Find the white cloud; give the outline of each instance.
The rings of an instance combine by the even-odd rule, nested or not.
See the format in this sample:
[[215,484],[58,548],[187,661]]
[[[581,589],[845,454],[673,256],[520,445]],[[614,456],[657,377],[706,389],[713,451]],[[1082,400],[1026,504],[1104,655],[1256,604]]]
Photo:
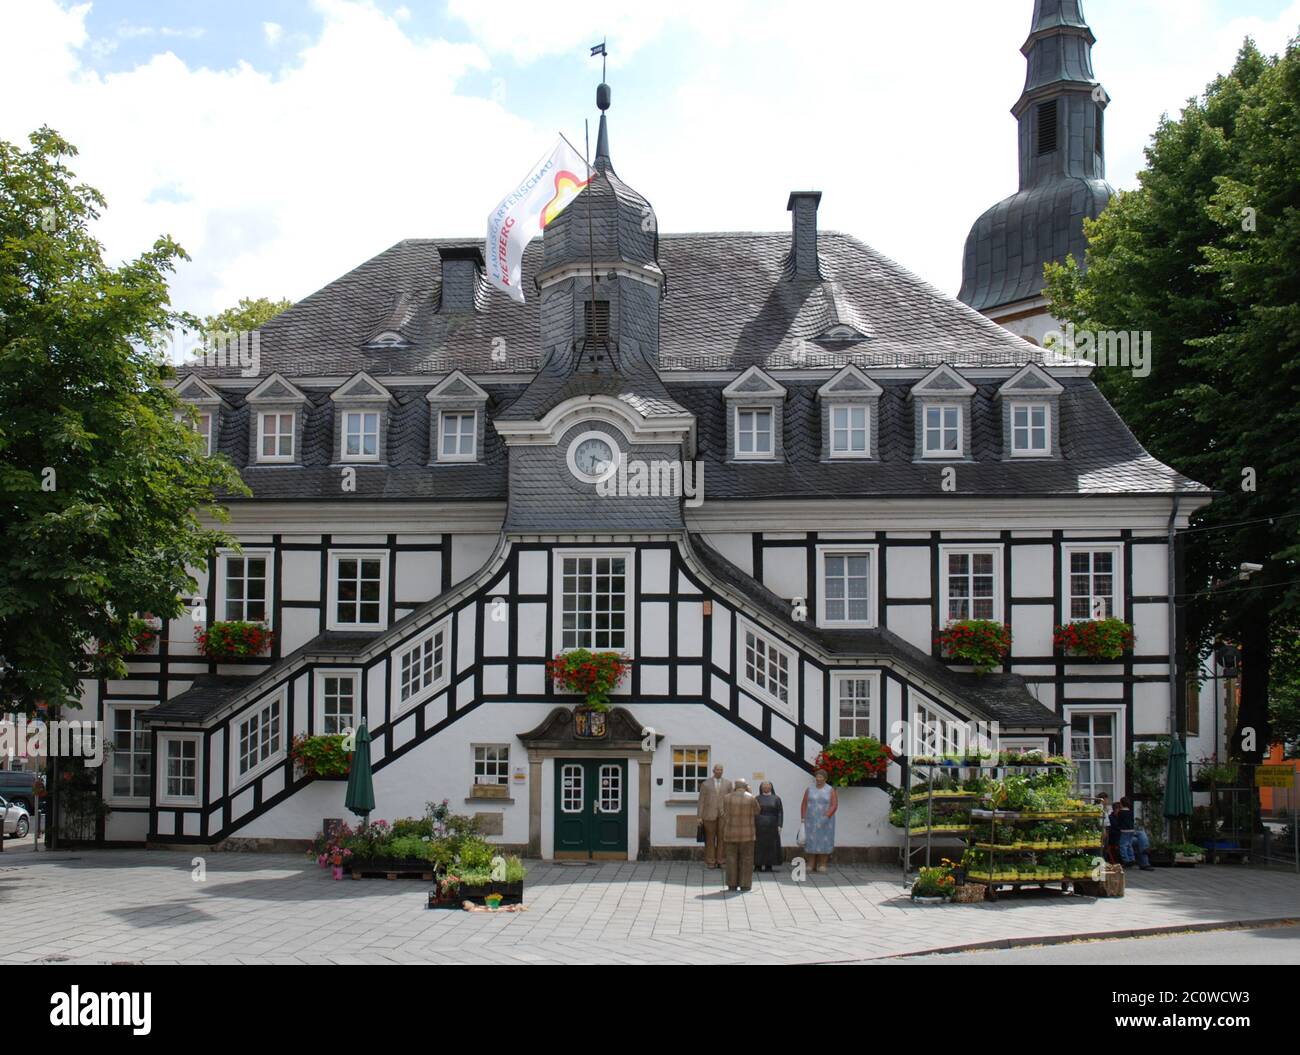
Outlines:
[[266,43],[273,46],[278,43],[282,35],[282,26],[277,23],[268,21],[262,23],[263,36]]

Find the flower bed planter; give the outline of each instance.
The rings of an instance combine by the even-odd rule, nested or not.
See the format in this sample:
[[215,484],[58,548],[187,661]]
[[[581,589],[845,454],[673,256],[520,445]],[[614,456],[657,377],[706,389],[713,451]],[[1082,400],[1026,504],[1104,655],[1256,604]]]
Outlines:
[[502,905],[523,904],[524,880],[515,882],[492,882],[476,885],[462,885],[455,894],[444,897],[440,895],[440,884],[431,889],[428,896],[427,908],[450,908],[459,909],[467,901],[477,904],[485,904],[488,896],[492,894],[500,894]]
[[429,882],[434,878],[435,866],[431,861],[416,859],[361,859],[353,858],[346,867],[354,880],[365,878],[385,878],[390,880],[400,878],[418,878]]

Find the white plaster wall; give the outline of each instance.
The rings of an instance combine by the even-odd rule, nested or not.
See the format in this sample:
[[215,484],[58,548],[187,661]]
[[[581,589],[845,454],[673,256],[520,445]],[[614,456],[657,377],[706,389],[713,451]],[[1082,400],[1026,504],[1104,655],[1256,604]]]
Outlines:
[[763,583],[772,591],[782,598],[808,597],[807,564],[806,550],[802,548],[781,547],[765,549],[763,559]]
[[931,593],[929,548],[905,545],[905,547],[891,547],[886,550],[886,578],[889,598],[929,598]]

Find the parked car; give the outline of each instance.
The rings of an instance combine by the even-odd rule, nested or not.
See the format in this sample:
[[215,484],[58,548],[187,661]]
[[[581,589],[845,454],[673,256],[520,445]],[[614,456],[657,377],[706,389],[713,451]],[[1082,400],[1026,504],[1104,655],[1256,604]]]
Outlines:
[[33,771],[0,769],[0,796],[12,803],[21,806],[30,814],[35,804],[34,784],[40,774]]
[[29,833],[31,823],[29,811],[15,802],[0,798],[0,813],[3,819],[0,825],[0,831],[5,835],[13,835],[19,838],[23,838]]

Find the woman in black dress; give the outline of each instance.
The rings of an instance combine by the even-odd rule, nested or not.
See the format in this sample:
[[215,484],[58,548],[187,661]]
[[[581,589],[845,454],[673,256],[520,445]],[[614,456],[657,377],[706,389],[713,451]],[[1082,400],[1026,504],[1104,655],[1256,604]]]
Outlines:
[[762,781],[757,798],[761,810],[756,819],[755,871],[771,872],[775,866],[782,863],[781,831],[784,818],[782,800],[775,794],[772,782]]

